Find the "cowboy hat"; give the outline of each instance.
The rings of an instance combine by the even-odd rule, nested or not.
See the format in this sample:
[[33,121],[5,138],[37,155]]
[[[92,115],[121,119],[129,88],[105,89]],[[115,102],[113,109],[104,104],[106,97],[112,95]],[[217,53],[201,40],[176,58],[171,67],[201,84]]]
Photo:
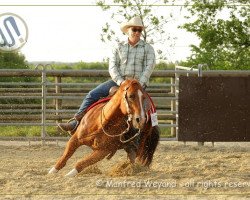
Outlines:
[[124,33],[127,33],[129,27],[137,26],[138,27],[142,27],[144,30],[144,28],[141,18],[138,16],[132,18],[127,22],[122,23],[120,29],[121,27],[121,31]]

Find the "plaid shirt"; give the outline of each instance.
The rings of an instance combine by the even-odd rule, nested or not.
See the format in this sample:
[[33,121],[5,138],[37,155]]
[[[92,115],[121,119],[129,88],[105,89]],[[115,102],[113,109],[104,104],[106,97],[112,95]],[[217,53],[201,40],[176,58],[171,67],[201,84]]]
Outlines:
[[112,55],[109,60],[109,72],[113,81],[120,85],[122,81],[127,78],[134,78],[138,80],[142,85],[148,85],[150,77],[152,73],[155,66],[155,53],[153,47],[149,44],[141,40],[134,46],[131,46],[127,41],[118,43],[118,46],[112,51]]

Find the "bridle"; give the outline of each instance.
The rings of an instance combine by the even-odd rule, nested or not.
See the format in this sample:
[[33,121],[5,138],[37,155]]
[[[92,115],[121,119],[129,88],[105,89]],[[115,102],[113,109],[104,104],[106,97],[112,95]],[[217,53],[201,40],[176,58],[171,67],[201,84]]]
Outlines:
[[132,141],[135,138],[140,135],[141,131],[139,128],[138,132],[135,135],[130,138],[126,140],[123,139],[125,134],[128,133],[131,127],[132,116],[131,109],[130,109],[127,97],[127,92],[129,88],[134,82],[131,82],[124,90],[123,100],[126,106],[127,112],[128,114],[126,122],[127,123],[127,127],[122,133],[114,135],[109,134],[104,128],[103,124],[104,108],[106,105],[102,108],[102,111],[100,117],[101,118],[101,122],[102,130],[105,134],[106,135],[110,137],[120,137],[120,142],[125,143]]

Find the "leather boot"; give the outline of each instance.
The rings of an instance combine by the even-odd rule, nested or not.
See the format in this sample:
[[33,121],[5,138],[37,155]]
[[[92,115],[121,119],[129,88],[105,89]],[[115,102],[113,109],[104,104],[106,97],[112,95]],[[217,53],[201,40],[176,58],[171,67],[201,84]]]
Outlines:
[[85,111],[82,112],[78,114],[75,114],[74,117],[76,121],[80,122],[82,118],[83,118],[86,113]]
[[[67,123],[59,123],[58,126],[61,130],[67,132],[71,135],[73,135],[75,132],[81,120],[82,119],[86,112],[85,111],[79,114],[75,114],[74,118],[70,119]],[[76,123],[69,123],[73,121],[76,121]]]
[[71,133],[75,128],[74,124],[70,123],[58,123],[58,127],[62,130],[68,132],[70,132],[70,135]]

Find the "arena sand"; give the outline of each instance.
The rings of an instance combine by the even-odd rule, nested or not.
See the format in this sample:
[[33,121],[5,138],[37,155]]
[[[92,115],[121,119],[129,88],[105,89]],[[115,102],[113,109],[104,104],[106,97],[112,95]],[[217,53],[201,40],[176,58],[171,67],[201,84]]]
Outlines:
[[58,145],[51,143],[43,145],[33,143],[29,146],[27,142],[0,142],[0,150],[1,154],[0,165],[0,199],[100,199],[197,199],[250,199],[250,143],[215,143],[214,148],[210,143],[206,143],[202,148],[195,143],[188,143],[185,145],[180,142],[160,142],[155,154],[154,160],[150,169],[137,165],[131,166],[127,161],[127,157],[124,151],[118,151],[114,157],[110,160],[105,159],[96,165],[85,170],[76,177],[72,178],[67,178],[63,176],[71,170],[79,159],[91,151],[87,146],[80,147],[68,162],[65,168],[55,175],[47,175],[48,171],[55,163],[58,158],[63,152],[65,144],[63,142]]

